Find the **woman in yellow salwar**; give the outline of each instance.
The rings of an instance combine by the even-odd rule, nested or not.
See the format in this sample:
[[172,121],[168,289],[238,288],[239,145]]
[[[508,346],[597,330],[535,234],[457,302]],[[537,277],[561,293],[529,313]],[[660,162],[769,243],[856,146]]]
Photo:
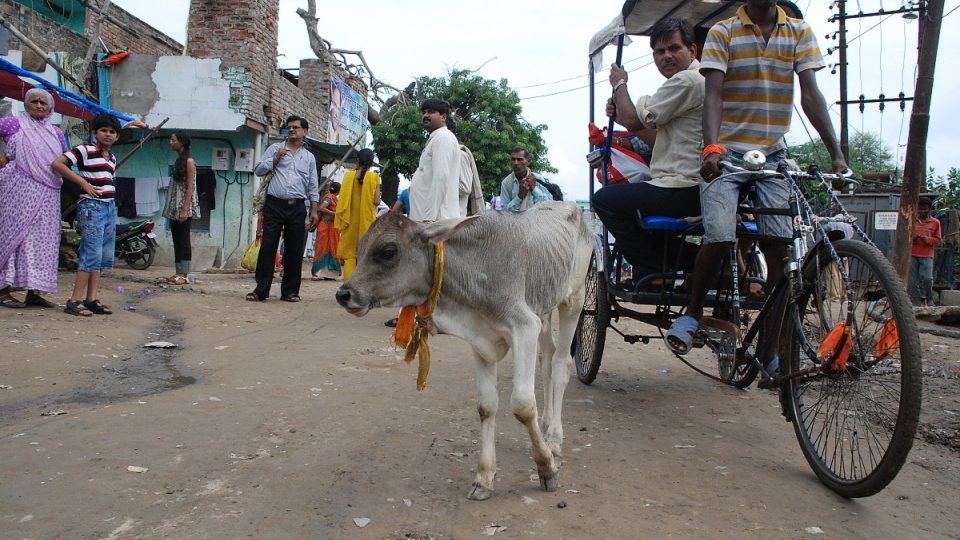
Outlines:
[[334,225],[335,216],[340,188],[340,183],[332,181],[328,193],[322,196],[319,211],[321,215],[321,220],[316,233],[312,271],[313,280],[335,280],[339,278],[341,267],[338,254],[338,249],[340,234]]
[[340,232],[339,256],[343,261],[343,278],[345,282],[349,278],[356,266],[357,248],[358,240],[370,227],[376,218],[376,208],[380,202],[381,198],[379,173],[369,170],[373,164],[374,154],[371,149],[363,149],[358,152],[358,169],[344,174],[335,219],[335,226]]

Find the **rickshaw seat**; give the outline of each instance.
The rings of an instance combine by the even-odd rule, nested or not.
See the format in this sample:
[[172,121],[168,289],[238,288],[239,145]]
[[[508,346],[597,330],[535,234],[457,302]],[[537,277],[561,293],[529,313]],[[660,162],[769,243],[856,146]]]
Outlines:
[[[642,218],[642,225],[644,229],[651,230],[667,231],[694,235],[703,235],[703,227],[701,222],[692,223],[682,218],[678,218],[662,216],[647,216]],[[739,232],[758,233],[758,228],[756,222],[752,221],[742,221],[737,223],[737,229]]]

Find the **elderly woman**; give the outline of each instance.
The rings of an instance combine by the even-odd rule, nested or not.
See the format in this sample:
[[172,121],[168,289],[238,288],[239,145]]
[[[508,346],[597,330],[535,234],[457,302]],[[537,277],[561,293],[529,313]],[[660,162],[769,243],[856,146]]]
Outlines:
[[[18,116],[0,119],[0,135],[6,142],[6,155],[0,156],[0,288],[0,306],[18,308],[27,306],[56,307],[53,303],[41,296],[41,292],[56,292],[60,236],[60,191],[62,180],[51,168],[52,162],[68,148],[63,132],[48,121],[53,113],[54,101],[50,93],[40,89],[31,89],[26,94],[24,101],[25,112]],[[27,289],[26,298],[22,302],[11,295],[11,289]]]

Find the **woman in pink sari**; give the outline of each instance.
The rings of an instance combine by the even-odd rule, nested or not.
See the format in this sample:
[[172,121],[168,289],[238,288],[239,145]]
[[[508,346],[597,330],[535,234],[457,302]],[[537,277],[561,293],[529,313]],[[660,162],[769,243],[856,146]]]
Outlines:
[[[54,106],[52,94],[40,89],[31,89],[26,94],[24,101],[25,112],[18,116],[0,119],[0,135],[6,143],[6,155],[0,155],[0,306],[18,308],[27,306],[56,307],[53,303],[41,296],[41,292],[52,293],[56,291],[60,236],[60,191],[62,180],[52,169],[51,164],[68,148],[63,132],[49,122]],[[22,302],[11,295],[11,289],[27,289],[25,298]]]

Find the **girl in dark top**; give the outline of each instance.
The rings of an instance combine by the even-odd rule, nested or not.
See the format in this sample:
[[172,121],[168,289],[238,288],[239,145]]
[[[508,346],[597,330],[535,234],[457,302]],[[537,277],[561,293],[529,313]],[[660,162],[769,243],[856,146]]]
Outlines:
[[196,164],[190,153],[191,137],[183,131],[178,131],[170,136],[170,147],[179,154],[173,166],[171,182],[168,189],[166,205],[163,216],[169,220],[169,227],[173,237],[176,273],[166,280],[173,284],[187,284],[187,275],[190,271],[192,258],[190,236],[191,218],[199,217],[200,213],[196,188]]

